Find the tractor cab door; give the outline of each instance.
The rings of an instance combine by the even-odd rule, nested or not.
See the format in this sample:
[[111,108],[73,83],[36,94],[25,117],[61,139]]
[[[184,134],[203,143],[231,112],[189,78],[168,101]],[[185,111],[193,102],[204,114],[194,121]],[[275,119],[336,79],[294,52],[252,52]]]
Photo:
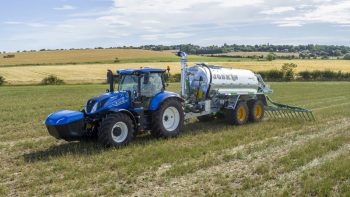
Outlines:
[[142,98],[142,102],[144,109],[148,109],[149,107],[149,105],[153,97],[159,93],[164,91],[164,83],[162,75],[162,73],[146,73],[141,77],[140,90],[140,95]]

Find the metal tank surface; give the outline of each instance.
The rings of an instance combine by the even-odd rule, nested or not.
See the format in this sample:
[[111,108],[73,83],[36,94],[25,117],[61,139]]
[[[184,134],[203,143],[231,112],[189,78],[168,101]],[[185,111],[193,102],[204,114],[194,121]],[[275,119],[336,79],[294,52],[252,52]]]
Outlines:
[[207,93],[209,97],[217,94],[222,95],[239,95],[256,94],[258,93],[259,85],[258,77],[252,71],[240,69],[235,69],[225,68],[218,66],[201,63],[188,68],[187,72],[188,86],[188,95],[193,97],[193,95],[199,99],[204,98]]

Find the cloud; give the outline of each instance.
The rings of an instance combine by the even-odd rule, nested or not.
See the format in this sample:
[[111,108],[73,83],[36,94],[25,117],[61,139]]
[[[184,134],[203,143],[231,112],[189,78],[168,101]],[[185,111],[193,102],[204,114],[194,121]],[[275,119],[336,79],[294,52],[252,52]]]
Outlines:
[[340,25],[350,25],[350,1],[336,1],[328,0],[324,1],[316,0],[312,0],[320,4],[315,4],[307,9],[296,13],[295,15],[282,18],[277,22],[274,22],[280,26],[302,26],[308,24],[322,23],[326,23]]
[[271,9],[262,11],[259,13],[270,15],[277,14],[281,14],[286,12],[295,11],[295,8],[290,6],[286,7],[275,7]]
[[[4,22],[3,28],[9,28],[12,24],[11,31],[17,27],[18,31],[5,37],[17,42],[17,46],[21,46],[26,43],[33,48],[60,48],[129,45],[196,43],[203,44],[244,43],[255,43],[279,41],[283,43],[283,40],[292,40],[293,36],[299,38],[303,35],[313,34],[316,39],[324,37],[324,31],[313,30],[310,26],[315,25],[336,27],[338,29],[327,33],[334,35],[334,41],[347,36],[338,36],[339,28],[348,29],[350,24],[350,1],[346,0],[252,0],[248,1],[234,0],[110,0],[108,4],[100,4],[96,7],[81,6],[79,10],[69,4],[67,0],[63,6],[54,8],[56,10],[75,10],[67,14],[63,12],[55,12],[53,17],[44,22],[28,18],[19,21],[8,19]],[[291,27],[299,27],[291,30]],[[51,10],[52,6],[47,9]]]
[[60,6],[62,7],[56,7],[52,9],[56,10],[72,10],[76,9],[74,6],[66,4],[67,5]]
[[14,21],[5,21],[4,24],[11,25],[17,25],[22,24],[22,22]]
[[143,40],[150,40],[167,39],[181,39],[189,37],[193,35],[193,34],[181,32],[177,32],[175,33],[156,34],[150,34],[142,35],[139,37]]
[[46,27],[47,25],[43,23],[33,22],[29,22],[13,21],[5,21],[4,24],[9,25],[19,25],[33,27]]

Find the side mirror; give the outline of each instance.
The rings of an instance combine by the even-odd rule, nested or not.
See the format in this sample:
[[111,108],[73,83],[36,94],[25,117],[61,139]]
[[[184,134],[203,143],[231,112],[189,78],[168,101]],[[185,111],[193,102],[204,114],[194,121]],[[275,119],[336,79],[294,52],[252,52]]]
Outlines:
[[142,83],[147,84],[149,83],[150,73],[148,72],[144,74],[144,82]]

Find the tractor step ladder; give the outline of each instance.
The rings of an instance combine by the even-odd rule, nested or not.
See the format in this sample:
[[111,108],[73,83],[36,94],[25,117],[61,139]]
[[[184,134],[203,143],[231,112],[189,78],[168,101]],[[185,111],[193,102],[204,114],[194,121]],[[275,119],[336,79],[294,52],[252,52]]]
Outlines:
[[310,110],[300,107],[277,103],[267,96],[266,97],[269,104],[270,105],[265,106],[265,110],[267,115],[272,118],[277,118],[296,119],[310,121],[315,121],[315,118],[311,110]]

